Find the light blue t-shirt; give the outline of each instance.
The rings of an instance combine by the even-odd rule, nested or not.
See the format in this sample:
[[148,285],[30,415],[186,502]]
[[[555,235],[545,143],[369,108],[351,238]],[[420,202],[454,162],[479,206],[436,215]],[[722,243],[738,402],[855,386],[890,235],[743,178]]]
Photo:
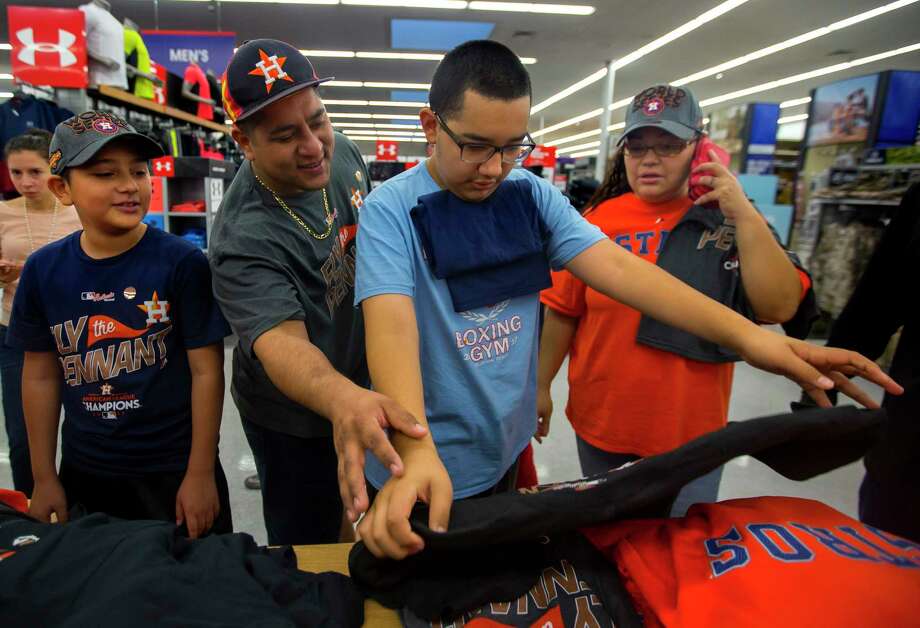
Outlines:
[[[536,386],[539,330],[539,293],[460,313],[454,311],[446,280],[435,279],[424,256],[409,213],[421,195],[440,191],[423,162],[373,190],[361,208],[357,238],[356,303],[380,294],[399,294],[413,297],[419,332],[419,348],[426,414],[437,450],[451,478],[455,498],[467,497],[491,488],[501,479],[529,442],[536,429]],[[513,169],[508,179],[529,178],[542,217],[551,234],[546,255],[557,270],[583,251],[607,236],[583,219],[555,187],[523,169]],[[382,487],[390,473],[368,452],[366,473],[373,486]]]

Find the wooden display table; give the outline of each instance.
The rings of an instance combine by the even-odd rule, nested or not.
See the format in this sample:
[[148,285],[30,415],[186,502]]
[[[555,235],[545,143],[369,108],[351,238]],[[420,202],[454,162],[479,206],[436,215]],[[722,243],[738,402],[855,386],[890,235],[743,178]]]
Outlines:
[[[302,545],[293,547],[297,558],[298,568],[305,571],[317,573],[328,571],[332,571],[348,575],[348,554],[353,544],[348,543],[321,545]],[[400,628],[402,625],[397,612],[386,608],[375,601],[368,599],[365,603],[365,626],[372,628]]]

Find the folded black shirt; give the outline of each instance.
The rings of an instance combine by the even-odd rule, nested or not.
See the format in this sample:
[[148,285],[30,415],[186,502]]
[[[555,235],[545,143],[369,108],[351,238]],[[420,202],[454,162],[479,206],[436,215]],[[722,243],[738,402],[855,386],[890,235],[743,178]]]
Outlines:
[[224,534],[193,540],[177,534],[175,525],[156,521],[124,521],[96,513],[66,524],[42,523],[0,504],[0,625],[12,627],[54,626],[59,627],[176,627],[201,626],[279,628],[285,627],[361,626],[364,620],[363,597],[348,577],[335,573],[315,574],[297,571],[295,555],[289,546],[270,550],[258,547],[248,534]]

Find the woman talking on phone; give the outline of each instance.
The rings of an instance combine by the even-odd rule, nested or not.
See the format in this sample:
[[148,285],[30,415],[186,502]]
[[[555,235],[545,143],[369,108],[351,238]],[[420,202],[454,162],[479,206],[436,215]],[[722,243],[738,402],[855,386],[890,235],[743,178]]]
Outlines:
[[12,304],[20,273],[27,258],[36,250],[81,228],[81,224],[73,206],[61,206],[46,184],[51,176],[49,161],[50,133],[42,129],[32,129],[24,134],[10,139],[3,150],[13,185],[21,197],[0,203],[0,286],[3,290],[2,315],[0,322],[0,381],[2,385],[3,410],[9,446],[9,455],[14,487],[30,496],[33,484],[27,436],[23,414],[21,388],[23,353],[7,346],[5,340]]
[[[765,323],[810,322],[809,306],[800,307],[810,289],[810,279],[780,245],[764,218],[757,212],[726,165],[728,156],[702,133],[702,112],[694,95],[686,88],[661,85],[648,88],[634,98],[627,112],[625,128],[606,178],[588,205],[585,218],[626,249],[658,265],[696,289],[756,321]],[[569,354],[569,396],[566,413],[576,432],[579,459],[583,475],[593,475],[640,458],[669,451],[697,437],[726,425],[735,353],[661,323],[591,289],[566,270],[553,274],[553,286],[541,295],[547,311],[542,335],[538,377],[538,441],[548,434],[551,411],[550,383]],[[681,516],[692,503],[716,501],[722,468],[687,485],[673,503],[672,515]]]

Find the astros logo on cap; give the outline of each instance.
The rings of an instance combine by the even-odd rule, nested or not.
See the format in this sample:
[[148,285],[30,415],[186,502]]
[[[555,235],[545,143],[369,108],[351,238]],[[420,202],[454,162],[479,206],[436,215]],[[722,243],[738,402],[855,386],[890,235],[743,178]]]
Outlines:
[[289,82],[294,82],[292,78],[283,70],[283,66],[288,57],[279,57],[275,55],[270,56],[260,48],[259,53],[261,60],[255,64],[255,68],[248,74],[257,76],[261,75],[264,76],[267,93],[270,93],[273,85],[276,80],[285,80]]
[[663,100],[659,98],[654,98],[645,103],[643,110],[647,116],[656,116],[660,114],[665,109],[665,104]]

